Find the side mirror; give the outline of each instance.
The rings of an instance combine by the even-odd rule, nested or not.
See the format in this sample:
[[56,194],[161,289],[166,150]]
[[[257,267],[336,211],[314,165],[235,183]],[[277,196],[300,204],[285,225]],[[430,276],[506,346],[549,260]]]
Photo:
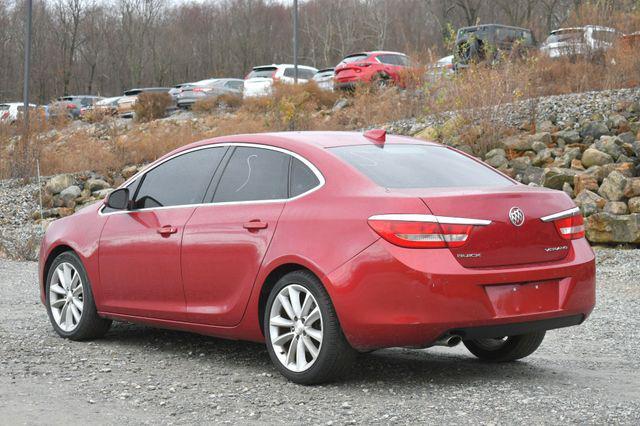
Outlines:
[[113,191],[107,196],[106,202],[106,206],[112,209],[119,210],[127,210],[129,207],[129,188],[121,188]]

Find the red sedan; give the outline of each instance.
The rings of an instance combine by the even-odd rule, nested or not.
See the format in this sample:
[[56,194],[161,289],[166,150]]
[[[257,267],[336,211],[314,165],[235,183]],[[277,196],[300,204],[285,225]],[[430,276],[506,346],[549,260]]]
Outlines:
[[195,143],[165,155],[110,194],[105,203],[98,203],[50,225],[40,251],[41,297],[57,334],[75,340],[98,338],[107,332],[112,320],[128,321],[228,338],[265,342],[276,368],[296,383],[318,383],[342,377],[357,352],[388,347],[452,346],[462,342],[475,356],[488,361],[510,361],[530,355],[541,344],[546,330],[583,323],[595,304],[595,257],[584,236],[583,218],[564,192],[524,186],[463,153],[443,145],[372,131],[365,133],[313,132],[227,136]]
[[353,90],[357,84],[377,84],[383,86],[391,84],[403,86],[403,73],[407,71],[411,64],[410,60],[405,54],[396,52],[376,51],[374,52],[366,52],[353,54],[345,57],[335,68],[334,87],[338,89]]

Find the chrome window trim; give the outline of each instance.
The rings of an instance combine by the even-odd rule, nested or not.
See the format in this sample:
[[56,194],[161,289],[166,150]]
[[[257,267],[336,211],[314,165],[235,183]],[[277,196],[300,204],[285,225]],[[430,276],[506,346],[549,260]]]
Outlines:
[[542,217],[539,219],[544,222],[548,222],[572,216],[579,212],[580,211],[578,207],[576,207],[556,213]]
[[104,213],[105,203],[98,211],[99,215],[103,216],[117,214],[127,214],[139,212],[180,208],[187,208],[211,205],[237,205],[264,204],[293,201],[298,199],[318,190],[324,186],[326,181],[323,175],[317,167],[304,157],[296,153],[283,148],[262,144],[242,142],[226,142],[224,143],[214,143],[200,146],[179,152],[150,167],[145,168],[134,175],[117,188],[119,189],[126,187],[143,175],[170,160],[185,154],[199,150],[220,147],[244,147],[266,149],[283,153],[291,156],[299,160],[308,167],[318,179],[319,184],[305,192],[293,197],[281,199],[222,202],[207,202],[191,204],[184,204],[172,206],[153,207],[133,210],[124,210]]
[[435,223],[446,224],[455,224],[468,225],[485,226],[491,224],[492,220],[465,218],[417,214],[383,214],[371,216],[368,220],[378,220],[397,221],[416,222]]

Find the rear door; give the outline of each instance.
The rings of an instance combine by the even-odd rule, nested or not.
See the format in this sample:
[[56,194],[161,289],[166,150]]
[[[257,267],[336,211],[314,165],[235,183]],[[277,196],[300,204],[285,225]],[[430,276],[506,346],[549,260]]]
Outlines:
[[190,321],[220,326],[232,326],[239,323],[244,313],[250,294],[263,259],[276,229],[278,220],[288,197],[288,172],[291,157],[286,153],[273,149],[249,146],[238,146],[234,150],[225,168],[215,179],[217,183],[212,199],[213,203],[198,207],[187,224],[183,237],[182,250],[182,265],[184,288]]

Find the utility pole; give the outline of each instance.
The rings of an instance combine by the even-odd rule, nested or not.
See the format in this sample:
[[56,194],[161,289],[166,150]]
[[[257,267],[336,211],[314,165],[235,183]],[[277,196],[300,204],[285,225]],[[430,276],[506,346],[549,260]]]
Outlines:
[[23,112],[24,128],[24,137],[28,139],[29,129],[29,87],[30,65],[30,56],[32,32],[32,0],[26,0],[26,5],[27,11],[26,22],[24,54],[24,75],[23,96],[24,108]]
[[293,51],[294,73],[294,84],[298,84],[298,0],[293,0]]

